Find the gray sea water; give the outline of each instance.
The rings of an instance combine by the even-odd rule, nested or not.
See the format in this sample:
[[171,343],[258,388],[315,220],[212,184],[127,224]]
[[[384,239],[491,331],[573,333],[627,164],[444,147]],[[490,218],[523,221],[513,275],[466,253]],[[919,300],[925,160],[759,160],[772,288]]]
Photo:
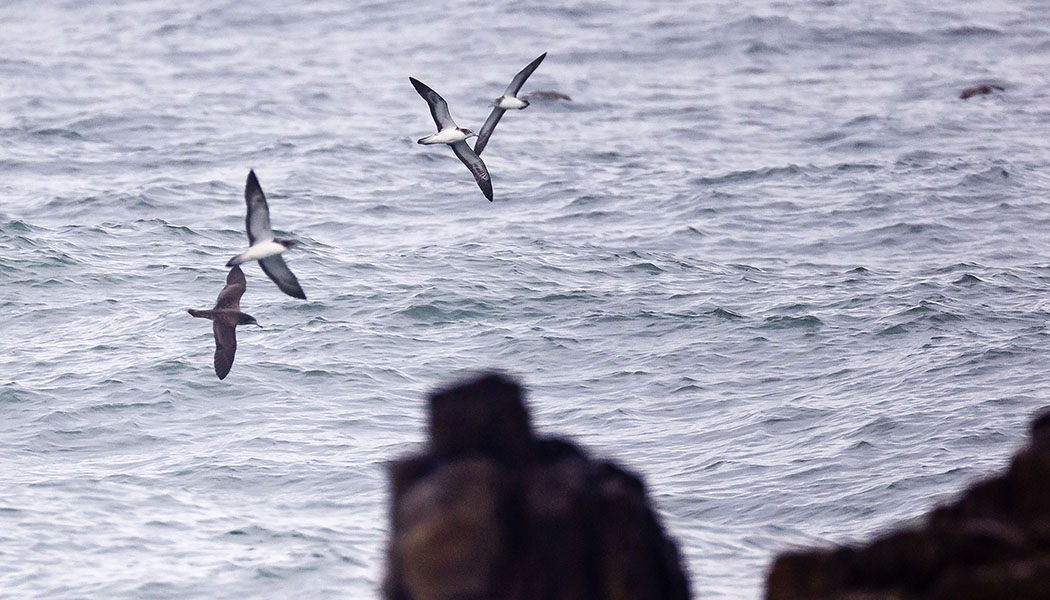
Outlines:
[[[375,598],[387,531],[385,463],[423,440],[425,392],[463,372],[495,367],[523,378],[538,428],[568,435],[642,473],[703,598],[758,598],[769,558],[784,548],[859,539],[917,515],[1000,465],[1021,442],[1029,415],[1048,401],[1050,352],[1050,28],[1045,2],[639,1],[535,3],[213,2],[210,7],[162,0],[103,3],[9,1],[0,3],[0,439],[0,598]],[[265,326],[240,328],[237,361],[225,382],[213,375],[211,326],[184,311],[211,307],[224,282],[226,260],[245,247],[243,185],[253,167],[268,195],[275,230],[303,243],[286,256],[310,300],[287,298],[252,264],[241,306]],[[566,92],[574,101],[540,101],[505,116],[484,154],[497,195],[490,205],[449,150],[416,144],[434,125],[407,78],[415,75],[445,96],[458,123],[477,129],[512,75],[543,50],[550,54],[524,88]],[[960,100],[959,90],[978,83],[1001,84],[1006,92]]]

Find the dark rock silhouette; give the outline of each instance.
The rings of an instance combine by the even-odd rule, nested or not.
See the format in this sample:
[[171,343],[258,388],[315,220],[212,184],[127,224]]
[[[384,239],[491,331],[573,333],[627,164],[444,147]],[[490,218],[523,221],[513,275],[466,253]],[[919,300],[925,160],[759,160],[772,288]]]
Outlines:
[[578,600],[690,599],[689,583],[676,546],[666,534],[651,506],[642,480],[611,462],[590,458],[580,447],[563,439],[534,435],[519,385],[504,376],[489,374],[440,390],[429,397],[429,444],[423,451],[392,463],[392,529],[383,594],[387,600]]
[[820,600],[825,599],[892,600],[1050,600],[1050,411],[1044,409],[1032,423],[1030,444],[1015,455],[1006,473],[975,483],[955,503],[932,510],[920,527],[901,529],[882,536],[864,546],[782,553],[776,560],[767,579],[767,600]]
[[974,86],[963,90],[960,95],[961,99],[965,100],[975,95],[992,94],[993,90],[1006,91],[1002,86],[984,84],[982,85]]

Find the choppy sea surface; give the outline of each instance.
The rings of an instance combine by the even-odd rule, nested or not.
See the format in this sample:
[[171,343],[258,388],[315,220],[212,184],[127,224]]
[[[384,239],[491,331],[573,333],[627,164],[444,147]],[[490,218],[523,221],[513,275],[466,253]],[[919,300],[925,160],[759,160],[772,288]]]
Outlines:
[[[1044,1],[888,2],[820,1],[474,3],[214,2],[208,8],[168,0],[106,3],[11,1],[0,4],[0,460],[0,598],[375,598],[387,531],[385,463],[423,440],[425,392],[461,373],[493,367],[522,377],[538,428],[567,435],[643,474],[703,598],[757,599],[769,559],[783,548],[856,540],[916,516],[998,466],[1022,443],[1027,419],[1050,396],[1050,26]],[[239,328],[237,361],[225,382],[212,373],[212,329],[185,309],[211,307],[226,278],[225,261],[245,247],[243,185],[253,167],[269,197],[274,228],[302,245],[285,255],[310,300],[286,297],[252,264],[241,306],[264,326]],[[559,90],[573,101],[540,101],[505,116],[484,154],[496,192],[490,205],[449,150],[414,143],[435,130],[425,105],[407,82],[414,75],[445,95],[459,124],[477,129],[514,73],[543,51],[550,53],[523,90]],[[982,82],[1007,91],[960,101],[960,89]]]

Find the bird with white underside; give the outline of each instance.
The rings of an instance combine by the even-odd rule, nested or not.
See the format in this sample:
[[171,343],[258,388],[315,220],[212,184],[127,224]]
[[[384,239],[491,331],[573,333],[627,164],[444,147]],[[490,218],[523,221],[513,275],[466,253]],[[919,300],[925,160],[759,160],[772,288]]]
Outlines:
[[493,192],[490,176],[484,163],[464,140],[476,135],[470,128],[459,127],[451,117],[446,101],[432,89],[415,78],[409,77],[410,81],[420,95],[428,104],[438,130],[435,134],[420,139],[416,142],[423,145],[442,144],[449,145],[456,155],[472,173],[480,189],[489,201],[493,201]]
[[481,129],[474,146],[474,152],[480,156],[487,144],[496,126],[506,111],[511,109],[522,110],[530,105],[528,99],[517,96],[524,83],[546,57],[546,53],[543,53],[515,75],[511,82],[502,95],[490,104],[493,108]]
[[246,228],[250,246],[246,251],[230,259],[226,266],[231,267],[255,259],[269,278],[285,293],[293,297],[306,300],[306,296],[298,281],[281,256],[283,252],[298,245],[294,240],[276,239],[271,228],[267,202],[254,171],[250,170],[247,180],[245,191],[245,199],[247,207]]

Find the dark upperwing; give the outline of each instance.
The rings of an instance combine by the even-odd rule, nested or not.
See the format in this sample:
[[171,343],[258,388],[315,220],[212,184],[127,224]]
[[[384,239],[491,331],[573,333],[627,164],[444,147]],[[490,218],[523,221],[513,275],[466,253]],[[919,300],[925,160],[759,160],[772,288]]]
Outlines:
[[493,192],[490,177],[486,167],[482,160],[470,147],[464,140],[451,144],[452,149],[458,158],[464,163],[474,176],[479,187],[490,202],[493,201]]
[[246,229],[250,245],[254,245],[258,241],[272,240],[274,236],[271,227],[268,206],[262,190],[254,171],[250,169],[245,188],[245,199],[247,208],[246,219]]
[[270,279],[285,293],[293,297],[305,300],[306,296],[299,283],[296,277],[290,270],[284,260],[280,255],[275,255],[258,260],[260,266]]
[[480,155],[487,145],[488,141],[492,134],[496,126],[506,110],[498,107],[493,108],[489,116],[486,120],[481,129],[475,142],[474,149],[475,154]]
[[429,87],[418,80],[411,77],[409,79],[421,97],[428,103],[432,116],[439,131],[449,127],[457,127],[450,114],[447,103],[441,96]]
[[225,286],[218,296],[214,310],[231,309],[239,312],[239,301],[246,289],[246,280],[242,271],[239,266],[234,266],[230,271],[227,277]]
[[536,69],[546,56],[546,52],[544,52],[514,76],[511,83],[506,89],[504,95],[516,96],[527,79]]
[[214,365],[216,374],[220,380],[224,379],[230,371],[233,363],[237,345],[235,336],[236,318],[224,315],[213,319],[213,330],[216,346],[214,357]]

